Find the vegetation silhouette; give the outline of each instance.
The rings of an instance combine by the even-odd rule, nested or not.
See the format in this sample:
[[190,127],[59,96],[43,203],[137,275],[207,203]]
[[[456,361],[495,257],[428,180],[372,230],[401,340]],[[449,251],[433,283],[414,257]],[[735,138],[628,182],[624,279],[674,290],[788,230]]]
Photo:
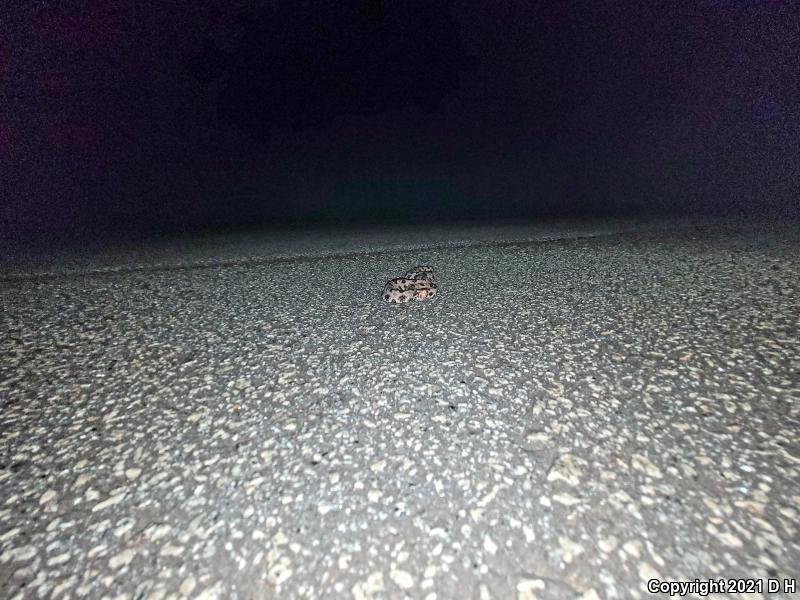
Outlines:
[[437,2],[414,0],[387,2],[376,0],[344,0],[335,2],[288,2],[238,15],[239,35],[229,50],[221,49],[208,34],[190,63],[190,69],[198,82],[216,92],[216,110],[220,120],[247,132],[256,139],[266,139],[276,127],[294,131],[324,128],[341,115],[372,116],[394,109],[415,107],[427,113],[435,113],[444,97],[458,88],[462,72],[477,68],[478,60],[467,53],[460,39],[458,25],[451,13],[452,0]]

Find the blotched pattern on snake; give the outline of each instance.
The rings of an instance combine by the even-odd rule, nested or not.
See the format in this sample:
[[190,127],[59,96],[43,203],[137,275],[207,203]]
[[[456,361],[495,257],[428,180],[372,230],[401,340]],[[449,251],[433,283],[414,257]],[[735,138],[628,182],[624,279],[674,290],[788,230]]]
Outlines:
[[434,281],[433,268],[429,266],[417,266],[400,277],[390,280],[385,286],[382,295],[384,301],[397,304],[409,302],[413,300],[421,300],[435,296],[437,292],[437,287]]

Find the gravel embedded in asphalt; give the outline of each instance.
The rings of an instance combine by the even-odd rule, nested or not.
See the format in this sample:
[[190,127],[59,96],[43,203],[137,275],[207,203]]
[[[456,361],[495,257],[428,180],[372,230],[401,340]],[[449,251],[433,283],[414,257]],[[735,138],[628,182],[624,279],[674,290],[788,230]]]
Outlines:
[[[525,244],[385,251],[355,255],[46,277],[4,282],[0,291],[0,597],[255,598],[647,598],[647,580],[798,578],[800,561],[800,340],[798,336],[800,239],[797,226],[716,227]],[[380,301],[384,282],[418,264],[433,265],[440,293],[432,299],[398,307]]]

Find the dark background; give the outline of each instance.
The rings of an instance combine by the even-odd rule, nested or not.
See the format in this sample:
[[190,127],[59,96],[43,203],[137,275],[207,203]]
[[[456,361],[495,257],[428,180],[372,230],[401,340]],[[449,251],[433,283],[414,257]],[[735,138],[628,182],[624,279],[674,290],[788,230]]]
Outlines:
[[771,0],[538,2],[534,0],[395,1],[183,2],[132,0],[46,2],[17,0],[0,8],[0,227],[5,238],[78,240],[308,224],[400,223],[616,215],[730,214],[781,215],[797,213],[800,173],[800,3]]

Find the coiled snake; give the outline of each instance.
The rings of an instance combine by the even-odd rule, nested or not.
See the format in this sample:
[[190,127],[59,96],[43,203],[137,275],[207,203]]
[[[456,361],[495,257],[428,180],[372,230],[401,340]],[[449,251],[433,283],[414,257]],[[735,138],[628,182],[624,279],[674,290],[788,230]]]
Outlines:
[[433,268],[429,266],[417,266],[400,277],[390,280],[385,286],[382,295],[383,300],[390,303],[405,303],[415,300],[421,300],[435,296],[437,292],[437,287],[434,281]]

